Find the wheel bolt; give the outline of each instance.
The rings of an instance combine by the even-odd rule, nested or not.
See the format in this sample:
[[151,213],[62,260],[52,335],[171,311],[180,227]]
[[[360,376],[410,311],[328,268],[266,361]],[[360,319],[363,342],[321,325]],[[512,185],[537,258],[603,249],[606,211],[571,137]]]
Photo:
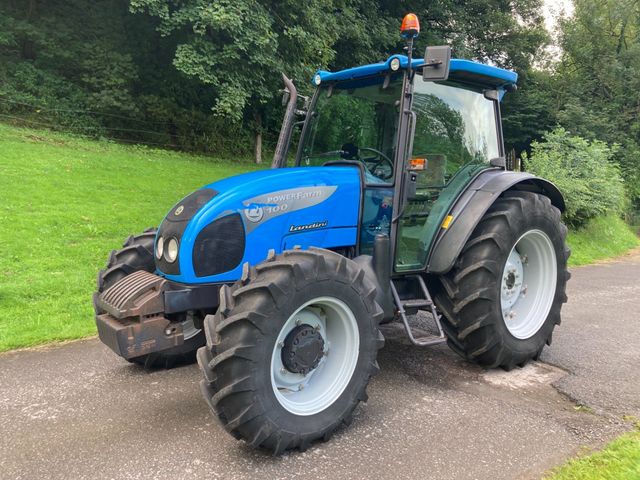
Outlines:
[[304,385],[303,384],[299,384],[299,390],[303,390],[304,389]]
[[286,374],[287,372],[288,371],[284,368],[281,368],[280,373],[282,374]]
[[284,346],[284,341],[283,343],[282,341],[278,343],[278,347],[281,348],[285,347]]

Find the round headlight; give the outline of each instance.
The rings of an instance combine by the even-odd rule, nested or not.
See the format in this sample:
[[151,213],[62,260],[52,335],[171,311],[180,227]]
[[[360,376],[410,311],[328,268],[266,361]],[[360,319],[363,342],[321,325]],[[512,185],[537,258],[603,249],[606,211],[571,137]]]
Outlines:
[[393,58],[390,63],[390,67],[392,71],[396,71],[399,70],[400,66],[400,59],[396,57],[397,58]]
[[158,260],[161,259],[164,251],[164,240],[162,236],[161,236],[157,239],[156,244],[156,257]]
[[320,85],[322,80],[320,75],[318,74],[316,74],[314,78],[314,81],[315,85],[319,86]]
[[171,238],[167,243],[165,255],[166,260],[171,263],[173,263],[176,259],[178,255],[178,243],[176,239],[175,238]]

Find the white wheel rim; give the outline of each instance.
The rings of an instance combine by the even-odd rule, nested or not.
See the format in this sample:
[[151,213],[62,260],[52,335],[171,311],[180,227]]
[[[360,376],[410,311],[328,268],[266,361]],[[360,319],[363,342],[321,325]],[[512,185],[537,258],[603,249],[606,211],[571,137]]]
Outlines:
[[557,273],[556,255],[552,242],[543,231],[535,229],[527,232],[520,237],[512,249],[508,257],[503,270],[500,290],[501,298],[501,308],[506,327],[513,336],[519,339],[528,339],[535,335],[543,325],[550,311],[556,291]]
[[[341,300],[331,297],[318,297],[306,303],[296,310],[283,325],[274,345],[271,361],[271,384],[277,400],[285,409],[294,414],[304,416],[313,415],[323,411],[332,405],[343,393],[350,381],[355,370],[359,354],[359,331],[356,319],[350,308]],[[324,341],[324,355],[316,368],[305,375],[287,370],[282,361],[282,347],[287,336],[297,325],[310,325],[318,330]]]

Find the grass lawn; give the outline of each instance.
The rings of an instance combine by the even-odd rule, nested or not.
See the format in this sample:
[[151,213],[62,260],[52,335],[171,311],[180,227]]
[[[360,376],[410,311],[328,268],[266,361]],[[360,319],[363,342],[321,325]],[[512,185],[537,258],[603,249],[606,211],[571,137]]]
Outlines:
[[[119,248],[127,236],[158,224],[170,208],[182,197],[206,183],[257,168],[248,161],[232,161],[134,146],[125,146],[106,141],[83,140],[78,137],[44,131],[18,128],[0,124],[0,320],[0,351],[52,341],[78,338],[95,333],[91,299],[97,271],[104,266],[110,250]],[[622,221],[615,218],[595,220],[585,230],[569,234],[568,242],[572,248],[571,265],[585,264],[601,258],[617,255],[638,244],[638,239]]]
[[553,471],[549,476],[545,477],[546,480],[640,480],[640,430],[635,430],[617,439],[611,443],[603,450],[587,456],[571,460],[561,467]]
[[614,216],[595,218],[587,224],[585,228],[578,231],[569,231],[567,242],[572,249],[572,253],[569,259],[569,266],[575,266],[589,264],[602,259],[618,256],[632,248],[640,245],[640,241],[632,229],[622,220]]
[[0,125],[0,351],[51,341],[78,338],[96,333],[91,302],[97,270],[103,267],[110,251],[119,247],[128,235],[158,224],[172,205],[188,193],[209,182],[255,168],[251,163],[227,161],[136,146],[126,146],[42,131]]

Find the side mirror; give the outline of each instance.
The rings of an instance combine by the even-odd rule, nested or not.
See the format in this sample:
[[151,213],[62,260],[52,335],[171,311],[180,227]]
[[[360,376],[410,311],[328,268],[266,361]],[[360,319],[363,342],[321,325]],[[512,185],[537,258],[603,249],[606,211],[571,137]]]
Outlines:
[[425,64],[423,68],[423,80],[428,81],[443,81],[448,80],[451,56],[451,46],[430,46],[426,48],[425,57]]

